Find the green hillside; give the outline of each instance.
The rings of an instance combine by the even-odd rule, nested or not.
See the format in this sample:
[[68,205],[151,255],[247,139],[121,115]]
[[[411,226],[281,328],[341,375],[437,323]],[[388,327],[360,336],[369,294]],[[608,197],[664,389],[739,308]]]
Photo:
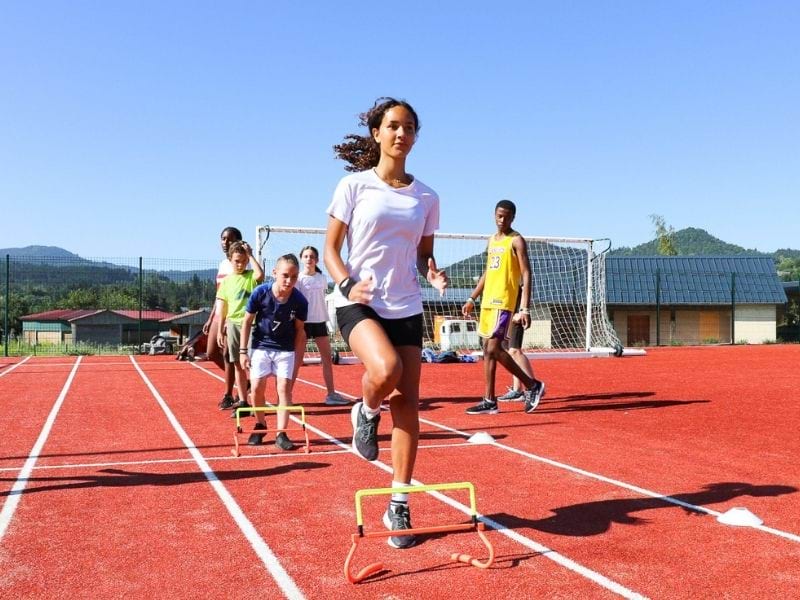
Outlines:
[[[774,254],[763,252],[753,249],[746,249],[740,246],[722,241],[702,229],[696,228],[686,228],[673,233],[674,246],[681,256],[703,255],[708,256],[733,256],[737,255],[756,256],[774,256]],[[658,254],[658,240],[653,240],[634,247],[622,247],[612,250],[610,254],[618,256],[652,256]]]
[[53,246],[31,245],[26,247],[16,248],[4,248],[0,249],[0,257],[4,257],[7,255],[13,258],[23,258],[30,259],[30,262],[38,262],[34,259],[44,259],[48,261],[52,259],[68,259],[76,263],[83,262],[90,262],[75,254],[59,247]]
[[[772,253],[763,252],[753,249],[747,249],[737,245],[725,242],[698,228],[686,228],[673,233],[673,244],[679,256],[768,256],[772,258],[775,264],[776,270],[781,279],[785,281],[796,281],[800,279],[800,250],[788,249],[780,249]],[[654,240],[632,247],[622,247],[611,250],[610,254],[616,256],[651,256],[658,255],[658,240]]]

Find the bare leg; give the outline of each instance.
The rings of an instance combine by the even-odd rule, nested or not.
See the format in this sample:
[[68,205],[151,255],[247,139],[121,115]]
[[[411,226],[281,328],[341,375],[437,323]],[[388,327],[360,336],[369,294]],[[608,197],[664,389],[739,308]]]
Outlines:
[[319,350],[323,377],[326,389],[328,395],[335,393],[335,387],[334,385],[330,342],[327,336],[315,338],[315,340]]
[[[521,369],[532,379],[534,378],[534,373],[529,360],[523,351],[517,348],[510,348],[508,351],[509,354]],[[522,391],[522,384],[519,378],[515,376],[512,382],[512,389],[516,391]]]
[[393,472],[393,480],[402,483],[410,483],[413,475],[419,440],[419,390],[421,357],[420,348],[413,346],[405,346],[396,348],[402,362],[402,371],[403,375],[389,399],[393,423],[391,448]]
[[236,386],[238,390],[240,400],[247,399],[247,376],[245,370],[240,363],[229,363],[234,370]]
[[361,360],[366,370],[362,378],[362,394],[364,404],[372,410],[377,410],[384,398],[388,397],[397,386],[403,371],[403,364],[400,356],[395,348],[391,344],[383,329],[375,320],[364,320],[356,324],[350,335],[350,345],[356,355]]
[[217,334],[218,328],[218,319],[215,317],[210,325],[207,336],[207,358],[216,364],[220,369],[225,370],[225,363],[223,355],[223,350],[219,347]]
[[[266,406],[266,400],[265,396],[266,388],[266,378],[259,378],[253,377],[251,380],[251,387],[252,395],[251,399],[254,407],[261,407]],[[262,425],[266,425],[265,414],[263,411],[255,411],[256,421]]]
[[302,346],[303,350],[295,353],[294,366],[292,377],[290,385],[293,385],[297,378],[299,373],[300,368],[303,364],[304,355],[307,342],[307,337],[304,331],[298,333],[303,339]]
[[484,339],[484,373],[485,383],[484,398],[494,400],[495,398],[496,358],[493,349],[495,345],[499,346],[501,342],[495,339]]
[[[490,339],[486,341],[484,353],[484,360],[493,359],[499,363],[514,376],[517,377],[528,389],[534,385],[535,380],[524,371],[522,367],[516,363],[509,353],[504,349],[500,340],[496,339]],[[494,373],[492,373],[491,382],[492,386],[491,390],[493,394],[494,386]]]
[[[292,406],[292,381],[284,378],[276,378],[276,390],[278,398],[278,405],[282,407]],[[276,420],[278,430],[287,428],[289,420],[289,415],[288,411],[278,411]]]

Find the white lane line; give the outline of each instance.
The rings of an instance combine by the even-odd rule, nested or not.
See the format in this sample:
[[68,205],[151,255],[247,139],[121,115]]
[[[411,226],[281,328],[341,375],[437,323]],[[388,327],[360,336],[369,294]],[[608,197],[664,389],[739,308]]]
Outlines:
[[205,476],[238,526],[287,598],[294,599],[300,599],[305,598],[295,582],[282,566],[273,552],[244,513],[241,508],[202,455],[150,380],[141,368],[133,356],[129,358],[164,412],[168,420],[190,453],[198,467]]
[[[531,453],[494,441],[492,445],[500,449],[565,470],[634,492],[640,495],[653,498],[697,512],[719,517],[722,513],[699,505],[694,505],[673,497],[614,479]],[[800,535],[766,526],[767,525],[756,525],[751,528],[792,541],[800,542]],[[420,417],[420,422],[442,430],[457,434],[467,439],[472,436],[471,434],[443,424]],[[321,389],[326,389],[319,384],[298,378],[299,381]],[[222,381],[223,378],[210,371],[197,367]],[[345,392],[338,392],[344,396],[354,399],[354,396]]]
[[[643,496],[649,497],[693,511],[707,514],[718,518],[722,513],[706,507],[689,503],[673,497],[643,488],[566,464],[499,443],[495,441],[491,444],[501,449],[562,469],[634,492]],[[795,542],[800,542],[800,536],[762,525],[751,527]]]
[[0,541],[1,541],[10,524],[40,453],[50,433],[56,417],[62,405],[83,357],[78,357],[67,379],[48,416],[42,429],[4,503],[0,513]]
[[[704,513],[718,518],[722,513],[706,507],[689,503],[674,497],[637,486],[576,467],[493,441],[490,445],[500,449],[568,471],[637,493],[637,494],[670,503],[695,512]],[[752,528],[796,542],[800,542],[800,536],[792,533],[780,530],[763,525],[757,525]],[[471,434],[425,419],[421,418],[420,421],[434,427],[449,431],[468,438]]]
[[[646,597],[566,557],[551,549],[520,534],[489,518],[479,515],[479,519],[492,529],[526,547],[539,553],[544,557],[590,580],[604,588],[625,598],[633,600],[642,600]],[[437,492],[427,492],[467,515],[471,515],[471,509],[465,505]],[[306,427],[319,435],[340,446],[349,449],[349,445],[306,423]],[[421,419],[420,421],[464,436],[468,438],[467,434],[440,424]],[[391,466],[383,462],[375,460],[370,463],[391,475],[393,471]],[[198,368],[223,382],[224,378],[208,370],[198,366]],[[318,384],[298,378],[297,381],[321,388]],[[418,480],[412,480],[411,485],[426,485]],[[354,399],[350,394],[342,394]],[[294,416],[290,418],[297,420]]]
[[7,369],[1,372],[0,373],[0,377],[2,377],[13,371],[19,367],[23,365],[33,356],[29,355],[19,362],[12,365]]
[[[34,471],[117,467],[124,466],[142,466],[168,464],[193,463],[196,461],[192,458],[175,458],[173,459],[157,459],[134,461],[124,461],[89,463],[68,463],[53,465],[33,466]],[[349,445],[346,449],[330,450],[316,450],[308,454],[303,453],[285,454],[267,454],[245,455],[235,457],[230,455],[224,456],[209,456],[204,458],[209,462],[224,461],[256,460],[260,459],[271,460],[283,459],[290,462],[296,459],[304,461],[314,457],[323,457],[331,455],[352,454]],[[449,449],[454,447],[473,446],[469,441],[461,443],[452,443],[423,445],[419,446],[419,451],[434,449]],[[0,467],[0,472],[18,471],[20,467]],[[391,449],[387,447],[379,450],[388,453]]]

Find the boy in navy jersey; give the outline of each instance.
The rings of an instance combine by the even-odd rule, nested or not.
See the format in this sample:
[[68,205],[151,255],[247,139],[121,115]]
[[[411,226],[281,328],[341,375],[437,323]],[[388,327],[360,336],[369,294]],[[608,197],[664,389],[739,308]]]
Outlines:
[[[300,354],[304,339],[303,332],[308,310],[308,303],[304,296],[294,287],[299,275],[299,261],[293,253],[279,257],[273,270],[273,281],[260,285],[253,290],[246,307],[244,320],[241,327],[240,360],[243,367],[250,369],[251,384],[254,406],[265,406],[266,379],[274,374],[276,378],[276,390],[280,406],[292,406],[292,390],[295,356]],[[276,445],[287,452],[295,447],[282,430],[276,437]],[[286,429],[289,417],[287,411],[279,411],[277,415],[277,429]],[[264,433],[252,433],[248,441],[251,446],[263,444]],[[255,412],[258,422],[253,429],[266,431],[264,412]]]

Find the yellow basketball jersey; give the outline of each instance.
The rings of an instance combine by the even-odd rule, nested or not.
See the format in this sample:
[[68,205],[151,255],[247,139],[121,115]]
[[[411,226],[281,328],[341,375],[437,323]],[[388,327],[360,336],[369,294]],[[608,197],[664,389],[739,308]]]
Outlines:
[[512,247],[512,240],[520,234],[512,230],[508,235],[499,240],[492,236],[487,246],[487,265],[481,304],[482,307],[500,309],[513,311],[515,309],[521,284],[521,273],[517,257]]

